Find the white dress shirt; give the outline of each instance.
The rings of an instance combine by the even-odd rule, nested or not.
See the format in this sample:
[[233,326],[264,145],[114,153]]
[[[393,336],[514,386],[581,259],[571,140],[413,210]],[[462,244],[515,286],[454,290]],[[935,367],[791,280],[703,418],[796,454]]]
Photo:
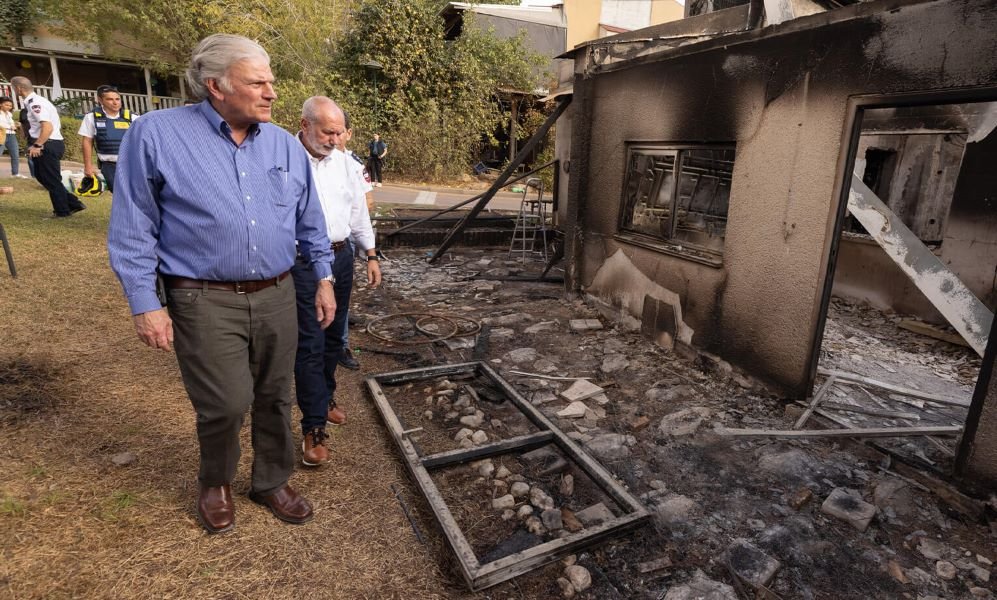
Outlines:
[[52,126],[52,132],[47,140],[64,140],[61,131],[61,122],[58,112],[55,107],[50,101],[35,93],[32,93],[24,99],[25,108],[28,112],[29,132],[29,136],[33,139],[38,139],[41,132],[41,122],[49,122]]
[[309,156],[316,187],[325,218],[328,236],[331,242],[341,242],[352,236],[356,245],[363,251],[374,248],[376,243],[365,199],[365,192],[362,171],[358,171],[353,165],[355,161],[340,150],[333,150],[330,155],[321,159]]

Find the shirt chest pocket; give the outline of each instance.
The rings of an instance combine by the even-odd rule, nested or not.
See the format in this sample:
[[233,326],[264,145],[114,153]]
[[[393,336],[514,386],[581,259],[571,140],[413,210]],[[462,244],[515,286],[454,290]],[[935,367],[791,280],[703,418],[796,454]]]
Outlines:
[[268,172],[268,181],[273,193],[273,204],[280,209],[286,210],[296,206],[301,195],[303,187],[302,182],[285,168],[275,167]]

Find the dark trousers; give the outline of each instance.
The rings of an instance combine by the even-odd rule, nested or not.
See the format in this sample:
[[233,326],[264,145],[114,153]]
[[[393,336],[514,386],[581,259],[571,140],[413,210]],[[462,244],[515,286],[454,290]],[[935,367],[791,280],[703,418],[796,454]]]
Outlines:
[[54,213],[59,216],[68,216],[72,211],[81,210],[85,207],[75,195],[69,193],[63,185],[60,162],[65,152],[64,142],[60,140],[49,140],[44,145],[41,156],[34,158],[34,175],[38,182],[48,191],[53,208]]
[[382,173],[383,159],[376,156],[370,156],[368,159],[368,169],[372,181],[380,183],[382,180]]
[[186,389],[197,416],[197,432],[200,448],[199,482],[207,486],[229,484],[234,479],[240,455],[239,434],[245,415],[251,409],[252,444],[254,451],[252,474],[252,491],[266,496],[286,484],[293,468],[294,452],[290,421],[291,412],[290,387],[297,327],[293,285],[286,279],[277,285],[249,294],[215,290],[168,290],[168,307],[174,328],[176,354]]
[[113,188],[116,171],[116,162],[109,162],[99,161],[99,168],[105,180],[106,186],[108,191],[113,193]]
[[301,426],[304,433],[314,428],[325,428],[328,407],[335,406],[333,396],[337,387],[335,376],[337,366],[344,348],[343,339],[348,323],[348,312],[353,280],[353,246],[349,242],[346,248],[336,252],[332,268],[334,279],[333,289],[337,307],[332,324],[323,331],[315,316],[315,297],[318,283],[315,278],[311,265],[300,257],[292,271],[296,292],[298,319],[298,344],[294,367],[297,402],[302,414]]

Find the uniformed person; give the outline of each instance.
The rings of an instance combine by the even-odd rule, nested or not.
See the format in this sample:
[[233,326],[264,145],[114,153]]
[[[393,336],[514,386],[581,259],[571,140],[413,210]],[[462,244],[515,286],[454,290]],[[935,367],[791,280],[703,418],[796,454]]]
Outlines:
[[93,164],[94,145],[96,147],[98,164],[108,190],[113,193],[113,188],[119,148],[133,120],[140,116],[130,112],[127,108],[123,109],[121,97],[116,88],[109,85],[103,85],[97,88],[98,107],[86,114],[78,132],[82,139],[82,149],[85,175],[93,177],[97,174]]
[[61,132],[60,118],[54,105],[48,100],[34,92],[32,83],[27,77],[18,76],[11,78],[10,83],[19,96],[28,114],[29,128],[28,134],[33,141],[28,150],[28,156],[34,160],[34,175],[39,182],[49,193],[55,218],[67,217],[86,208],[75,195],[69,193],[63,185],[60,162],[65,152],[65,146]]

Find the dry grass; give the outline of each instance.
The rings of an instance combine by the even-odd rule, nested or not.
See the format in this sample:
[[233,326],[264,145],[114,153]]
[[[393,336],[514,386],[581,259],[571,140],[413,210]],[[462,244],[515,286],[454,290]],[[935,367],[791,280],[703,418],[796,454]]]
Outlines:
[[[194,518],[197,453],[193,414],[181,384],[174,356],[143,347],[135,337],[125,302],[108,264],[105,243],[109,196],[91,200],[87,211],[65,220],[42,220],[50,210],[47,195],[34,183],[0,180],[0,185],[15,185],[17,193],[0,197],[0,220],[11,239],[20,277],[0,274],[0,511],[0,598],[445,598],[470,596],[448,562],[448,554],[427,518],[429,512],[413,492],[382,425],[360,388],[362,374],[399,368],[390,357],[364,354],[361,374],[346,372],[339,401],[350,413],[350,424],[333,432],[334,465],[320,470],[298,471],[291,480],[316,506],[316,519],[305,526],[284,525],[247,499],[250,447],[245,435],[243,461],[236,481],[237,527],[231,534],[206,535]],[[397,483],[428,541],[420,546],[389,486]],[[139,457],[135,464],[116,468],[109,458],[125,450]],[[491,590],[489,597],[521,597],[518,586],[510,584]]]

